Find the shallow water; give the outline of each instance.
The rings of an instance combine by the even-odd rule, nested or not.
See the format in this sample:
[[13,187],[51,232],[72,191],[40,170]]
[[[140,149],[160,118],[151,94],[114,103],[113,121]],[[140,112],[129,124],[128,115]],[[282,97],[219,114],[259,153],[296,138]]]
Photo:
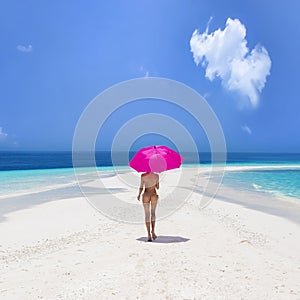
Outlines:
[[300,200],[300,169],[285,168],[283,169],[276,169],[247,170],[230,172],[226,172],[223,179],[223,183],[229,185],[233,187],[237,187],[249,190],[256,190],[271,193],[277,195],[287,196],[296,198]]
[[[36,192],[77,185],[77,181],[72,164],[72,152],[2,152],[0,154],[0,199],[8,195]],[[223,183],[227,184],[234,187],[242,187],[243,189],[263,191],[275,194],[284,195],[300,199],[300,170],[288,167],[294,165],[300,166],[300,154],[240,153],[227,153],[227,166],[240,166],[244,167],[242,171],[226,172],[224,178]],[[114,173],[114,168],[121,169],[130,170],[127,166],[128,161],[123,161],[116,167],[112,166],[111,157],[111,153],[107,151],[97,151],[95,156],[99,171]],[[195,154],[189,153],[181,153],[184,158],[184,163],[183,167],[199,167],[199,161],[195,164]],[[199,153],[200,166],[209,166],[211,162],[211,157],[210,153]],[[79,176],[88,178],[94,168],[88,167],[80,168]],[[251,170],[252,166],[266,166],[266,168],[258,170]],[[280,170],[271,169],[274,166],[282,166]],[[131,151],[128,154],[128,159],[135,153]],[[124,158],[124,154],[119,156]]]

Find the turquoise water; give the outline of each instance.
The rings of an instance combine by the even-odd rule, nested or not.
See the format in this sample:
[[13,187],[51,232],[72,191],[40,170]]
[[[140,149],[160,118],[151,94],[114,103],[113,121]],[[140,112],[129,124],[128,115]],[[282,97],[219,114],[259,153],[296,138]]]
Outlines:
[[[258,170],[252,170],[234,171],[226,172],[223,179],[223,183],[231,186],[249,190],[255,190],[273,193],[274,194],[284,195],[300,199],[300,169],[292,168],[284,164],[280,164],[285,169],[270,169],[270,167],[280,165],[275,163],[266,165],[266,168]],[[66,186],[77,186],[77,179],[72,168],[63,168],[59,169],[22,170],[6,171],[0,171],[0,197],[2,198],[7,195],[27,193],[55,189]],[[79,176],[84,176],[90,173],[91,168],[80,168]],[[114,172],[115,167],[102,167],[97,170],[103,172]],[[233,163],[228,166],[241,166],[245,167],[259,164]],[[129,167],[118,167],[117,170],[129,170]],[[300,166],[299,162],[297,165]]]
[[[77,178],[75,175],[73,168],[58,168],[56,169],[48,169],[26,170],[20,170],[0,171],[0,196],[2,199],[6,195],[18,194],[42,191],[73,185],[77,185]],[[89,175],[94,168],[80,168],[77,175],[89,178],[91,177]],[[97,169],[98,172],[114,172],[115,167],[102,167]],[[120,167],[120,170],[129,168]]]
[[223,179],[223,183],[226,184],[237,187],[237,182],[239,188],[250,190],[255,190],[272,193],[272,194],[292,197],[300,199],[300,169],[292,168],[283,168],[285,169],[270,170],[266,169],[260,170],[247,170],[230,172],[226,172]]
[[[72,168],[72,152],[0,152],[0,198],[5,198],[6,195],[26,193],[56,189],[62,187],[68,187],[77,186],[77,179]],[[286,153],[275,154],[269,153],[227,153],[227,165],[232,166],[240,166],[249,167],[248,171],[225,172],[223,183],[237,187],[241,187],[245,189],[262,191],[294,197],[300,200],[300,169],[292,168],[292,165],[300,166],[300,154]],[[115,167],[112,166],[111,153],[106,151],[99,151],[95,155],[99,171],[106,171],[113,172]],[[195,155],[190,153],[182,153],[184,159],[184,163],[183,167],[196,166],[194,161]],[[211,157],[210,153],[199,153],[199,158],[202,166],[208,166],[211,162]],[[89,175],[91,168],[83,166],[80,170],[80,177],[90,179]],[[128,170],[127,161],[122,161],[117,168]],[[262,170],[249,170],[255,166],[264,166]],[[281,169],[269,169],[275,166],[281,166]]]
[[73,169],[50,169],[46,170],[27,170],[5,171],[0,171],[0,196],[18,193],[25,192],[29,192],[33,190],[41,190],[70,183],[75,182],[75,178]]

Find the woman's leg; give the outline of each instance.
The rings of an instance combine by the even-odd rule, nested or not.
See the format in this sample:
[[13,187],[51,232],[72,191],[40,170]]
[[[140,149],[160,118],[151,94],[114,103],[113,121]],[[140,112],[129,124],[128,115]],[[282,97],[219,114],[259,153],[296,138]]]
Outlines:
[[150,199],[146,199],[148,198],[150,198],[143,195],[143,203],[145,214],[145,220],[148,236],[148,241],[152,241],[150,231]]
[[155,229],[156,213],[156,209],[158,197],[157,195],[153,195],[151,198],[151,217],[152,233],[152,238],[155,240],[157,237],[155,233]]

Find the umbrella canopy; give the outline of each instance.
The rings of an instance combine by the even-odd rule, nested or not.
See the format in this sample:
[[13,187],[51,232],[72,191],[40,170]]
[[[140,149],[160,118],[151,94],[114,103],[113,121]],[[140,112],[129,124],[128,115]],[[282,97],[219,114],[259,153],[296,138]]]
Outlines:
[[180,154],[171,149],[166,146],[150,146],[141,149],[137,152],[129,163],[129,166],[139,172],[154,172],[159,173],[168,170],[179,168],[183,160]]

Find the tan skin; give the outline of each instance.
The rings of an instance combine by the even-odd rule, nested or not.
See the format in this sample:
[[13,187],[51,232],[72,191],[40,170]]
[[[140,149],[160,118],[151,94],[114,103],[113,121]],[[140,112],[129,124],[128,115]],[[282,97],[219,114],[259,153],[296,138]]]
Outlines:
[[[156,215],[155,215],[158,197],[156,190],[159,189],[159,175],[151,172],[148,172],[141,175],[141,181],[139,191],[137,198],[140,202],[140,198],[144,189],[144,192],[142,196],[142,200],[145,212],[145,220],[148,236],[148,241],[155,240],[157,237],[155,233],[155,225]],[[150,219],[151,221],[151,228],[150,225]],[[150,233],[150,229],[152,229],[151,231]],[[151,214],[151,219],[150,217]]]

